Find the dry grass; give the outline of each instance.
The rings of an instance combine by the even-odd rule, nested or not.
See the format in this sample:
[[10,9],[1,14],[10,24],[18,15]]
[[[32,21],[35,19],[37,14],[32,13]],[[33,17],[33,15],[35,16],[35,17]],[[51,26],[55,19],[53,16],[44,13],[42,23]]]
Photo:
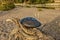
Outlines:
[[[9,37],[9,40],[11,40],[11,38],[13,39],[11,36],[13,36],[13,34],[16,40],[22,40],[23,39],[23,40],[39,40],[39,39],[46,40],[48,39],[48,40],[54,40],[51,36],[47,36],[41,32],[38,29],[34,28],[34,29],[31,28],[31,29],[30,28],[27,29],[27,28],[25,28],[18,22],[19,20],[15,18],[11,19],[14,22],[15,22],[18,28],[15,28],[11,32]],[[24,34],[24,32],[27,34]],[[10,20],[8,20],[9,22]],[[39,34],[39,35],[37,35],[37,34]],[[22,31],[22,30],[24,30]],[[25,31],[23,32],[23,31]],[[23,33],[21,34],[21,33]],[[36,33],[38,33],[36,34]],[[34,36],[34,35],[36,35]],[[21,32],[20,32],[21,31]],[[38,37],[37,37],[38,36]]]

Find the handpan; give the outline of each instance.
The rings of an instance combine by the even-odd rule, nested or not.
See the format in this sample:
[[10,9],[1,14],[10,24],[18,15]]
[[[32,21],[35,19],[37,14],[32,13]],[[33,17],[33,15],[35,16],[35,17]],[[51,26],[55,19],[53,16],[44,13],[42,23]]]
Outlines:
[[32,17],[26,17],[20,20],[20,22],[21,24],[27,27],[34,27],[32,28],[37,27],[41,26],[41,23],[39,21]]

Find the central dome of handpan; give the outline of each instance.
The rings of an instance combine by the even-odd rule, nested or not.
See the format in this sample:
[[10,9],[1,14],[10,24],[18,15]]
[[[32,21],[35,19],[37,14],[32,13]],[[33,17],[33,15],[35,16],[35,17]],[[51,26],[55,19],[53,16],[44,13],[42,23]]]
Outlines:
[[37,27],[41,26],[41,23],[39,21],[32,17],[27,17],[20,20],[20,22],[21,24],[27,27]]

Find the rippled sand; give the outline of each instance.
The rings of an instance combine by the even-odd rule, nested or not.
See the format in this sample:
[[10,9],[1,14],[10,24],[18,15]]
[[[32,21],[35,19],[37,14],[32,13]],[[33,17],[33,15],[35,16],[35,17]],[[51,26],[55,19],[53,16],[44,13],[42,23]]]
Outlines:
[[[51,35],[50,30],[48,29],[47,31],[44,31],[46,28],[49,28],[50,26],[47,25],[51,25],[52,21],[54,21],[56,19],[56,17],[60,16],[60,10],[53,10],[53,9],[42,9],[42,11],[38,11],[38,9],[37,8],[25,8],[25,7],[17,7],[14,9],[7,11],[0,12],[0,20],[7,19],[7,18],[11,18],[12,17],[18,18],[21,19],[21,18],[28,17],[28,16],[34,17],[40,21],[42,24],[47,24],[46,26],[43,27],[46,27],[46,28],[43,29],[43,31],[45,34],[46,32],[49,33]],[[54,35],[55,32],[58,33],[59,33],[54,30],[55,32],[53,33],[53,30],[51,31],[53,35],[52,35],[54,38],[57,38]],[[53,22],[53,24],[56,24]],[[48,22],[49,24],[47,24]],[[54,26],[55,26],[55,25]],[[47,27],[48,26],[48,27]],[[57,26],[56,26],[57,27]],[[51,27],[52,28],[52,27]],[[60,27],[59,27],[60,28]],[[56,28],[55,28],[56,29]],[[60,34],[59,35],[60,35]],[[59,39],[58,40],[59,40]]]

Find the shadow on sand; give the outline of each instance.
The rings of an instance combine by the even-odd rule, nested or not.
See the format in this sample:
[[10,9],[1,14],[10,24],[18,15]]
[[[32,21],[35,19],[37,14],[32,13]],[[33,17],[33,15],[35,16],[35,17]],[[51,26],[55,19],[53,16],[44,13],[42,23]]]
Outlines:
[[60,40],[60,16],[57,17],[52,21],[49,23],[48,23],[42,27],[41,31],[46,34],[49,35],[50,35],[56,40]]

